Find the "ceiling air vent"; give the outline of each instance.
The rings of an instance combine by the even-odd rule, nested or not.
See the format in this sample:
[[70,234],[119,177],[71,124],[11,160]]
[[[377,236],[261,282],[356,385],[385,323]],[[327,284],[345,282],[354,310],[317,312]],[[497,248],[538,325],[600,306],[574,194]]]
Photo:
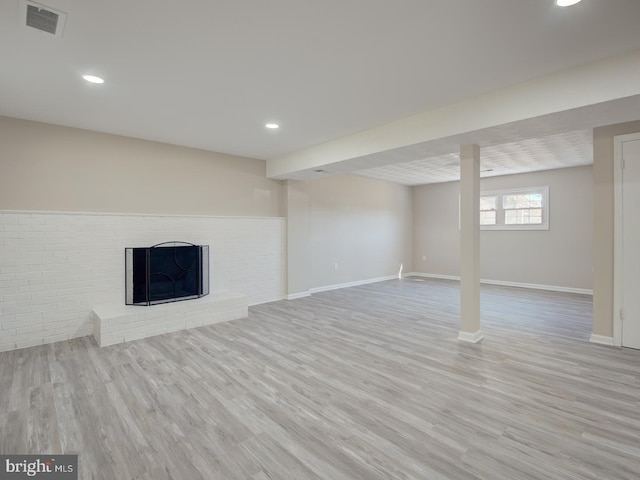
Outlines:
[[23,0],[20,5],[21,14],[21,18],[24,22],[25,26],[51,34],[57,37],[61,37],[66,19],[66,13],[57,10],[31,1]]

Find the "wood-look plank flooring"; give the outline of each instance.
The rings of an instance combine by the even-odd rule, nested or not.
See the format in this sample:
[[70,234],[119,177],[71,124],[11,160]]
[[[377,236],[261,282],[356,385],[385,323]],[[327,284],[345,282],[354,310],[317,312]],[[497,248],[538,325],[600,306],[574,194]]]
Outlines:
[[482,320],[485,339],[477,345],[458,341],[459,287],[455,281],[402,279],[316,294],[311,297],[254,306],[244,319],[103,348],[87,338],[0,354],[0,453],[79,453],[80,480],[307,479],[311,480],[466,479],[508,480],[529,479],[640,479],[640,351],[588,344],[591,327],[591,297],[493,286],[482,286]]

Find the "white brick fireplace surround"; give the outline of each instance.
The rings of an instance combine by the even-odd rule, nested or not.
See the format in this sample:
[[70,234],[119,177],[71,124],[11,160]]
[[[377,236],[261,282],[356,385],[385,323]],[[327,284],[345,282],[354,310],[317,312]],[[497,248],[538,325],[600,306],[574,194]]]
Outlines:
[[[0,352],[94,334],[92,309],[106,305],[124,305],[125,287],[125,247],[146,247],[166,241],[183,241],[210,247],[210,280],[212,293],[229,292],[247,297],[249,305],[282,299],[286,293],[285,219],[280,217],[230,217],[29,212],[0,211]],[[170,309],[180,310],[180,304],[188,305],[190,301],[175,303]],[[129,308],[152,309],[156,306]]]
[[220,322],[244,318],[248,315],[247,297],[238,293],[226,292],[215,292],[203,297],[187,301],[159,304],[148,307],[117,305],[106,305],[95,307],[92,313],[94,329],[93,336],[101,347],[176,331]]

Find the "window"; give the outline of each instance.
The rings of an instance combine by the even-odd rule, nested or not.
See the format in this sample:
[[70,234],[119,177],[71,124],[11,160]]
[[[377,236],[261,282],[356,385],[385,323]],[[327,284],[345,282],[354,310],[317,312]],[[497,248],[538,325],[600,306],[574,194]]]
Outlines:
[[485,196],[480,196],[480,225],[496,225],[497,219],[497,202],[498,198],[494,195],[489,195]]
[[535,187],[496,191],[482,192],[480,196],[480,229],[485,230],[549,230],[549,189],[547,185],[543,187]]

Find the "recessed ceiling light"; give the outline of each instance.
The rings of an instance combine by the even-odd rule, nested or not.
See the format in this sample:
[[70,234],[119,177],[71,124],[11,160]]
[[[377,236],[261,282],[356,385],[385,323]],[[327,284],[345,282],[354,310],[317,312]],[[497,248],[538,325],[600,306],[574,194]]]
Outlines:
[[279,124],[270,122],[265,124],[265,127],[269,129],[277,129],[281,126]]
[[580,2],[582,0],[556,0],[556,5],[562,7],[566,7],[574,5]]
[[83,75],[82,78],[86,81],[90,83],[97,84],[103,84],[104,82],[105,81],[101,78],[93,75]]

